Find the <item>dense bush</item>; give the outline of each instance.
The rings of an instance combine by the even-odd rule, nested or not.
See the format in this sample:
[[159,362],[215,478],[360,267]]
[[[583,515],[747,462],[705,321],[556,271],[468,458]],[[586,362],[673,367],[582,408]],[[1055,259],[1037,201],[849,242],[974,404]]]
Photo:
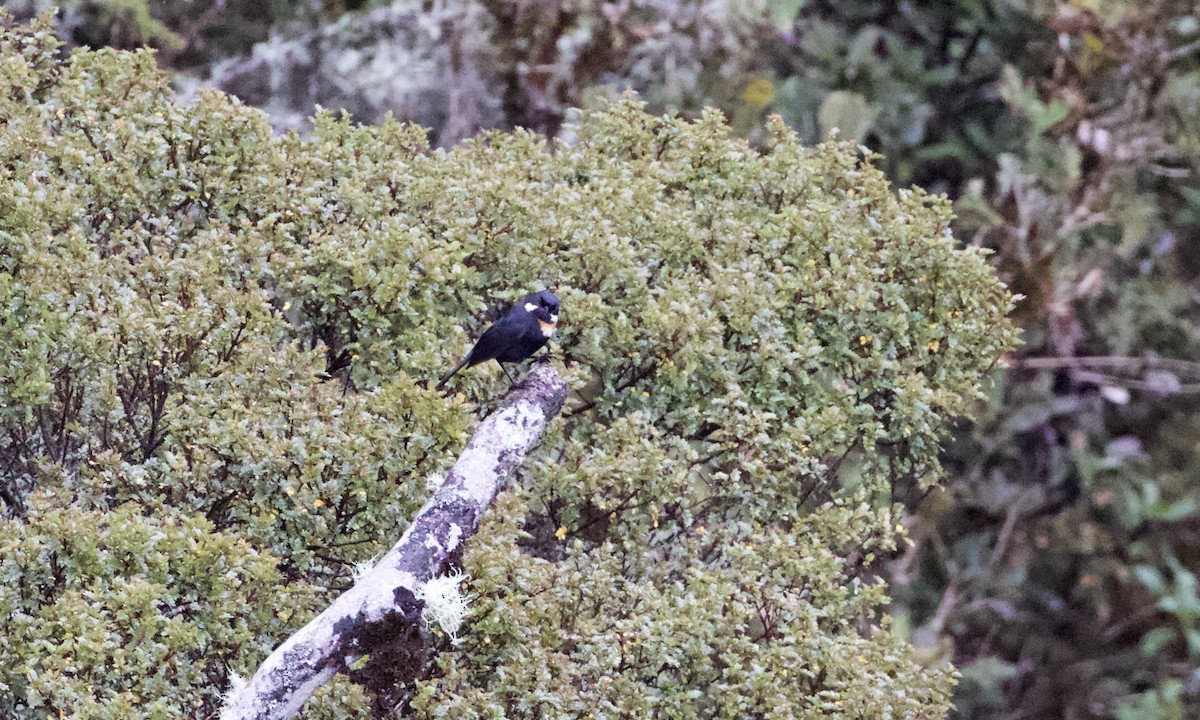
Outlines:
[[0,521],[0,631],[4,639],[0,654],[0,714],[9,718],[58,717],[65,713],[83,717],[205,717],[214,713],[230,670],[260,660],[267,646],[287,636],[285,630],[313,611],[313,591],[302,583],[282,584],[274,559],[257,551],[243,539],[214,531],[206,519],[167,512],[151,513],[131,503],[105,512],[83,510],[46,499],[47,509],[25,519]]
[[[89,658],[108,658],[132,643],[130,668],[162,666],[172,681],[147,694],[145,674],[73,666],[97,697],[122,697],[96,717],[204,715],[223,678],[204,658],[245,673],[277,635],[349,581],[353,568],[397,537],[472,421],[507,385],[493,367],[463,373],[449,399],[430,390],[428,380],[456,361],[492,306],[540,286],[554,286],[564,303],[560,358],[573,390],[566,409],[464,558],[474,600],[461,645],[447,646],[422,683],[377,699],[377,709],[400,703],[419,714],[542,716],[546,707],[606,715],[940,717],[953,679],[948,665],[922,667],[880,613],[886,595],[869,567],[897,547],[896,494],[939,480],[939,434],[977,398],[979,377],[1014,340],[1005,316],[1011,299],[976,250],[955,247],[946,200],[892,188],[854,146],[832,142],[809,150],[778,122],[759,150],[733,138],[717,112],[693,122],[650,116],[632,99],[586,114],[551,146],[535,133],[491,134],[449,151],[429,152],[422,130],[390,122],[371,129],[321,114],[311,139],[271,136],[262,115],[214,92],[187,108],[174,103],[149,54],[78,50],[63,60],[44,25],[6,30],[0,41],[0,117],[0,303],[0,463],[13,543],[1,546],[30,644],[17,646],[3,676],[22,712],[39,718],[77,707],[21,678],[51,678],[70,648],[41,652],[55,614],[86,604]],[[19,558],[37,551],[71,559],[53,588],[39,587],[44,570]],[[193,586],[172,581],[197,561],[178,547],[192,532],[210,559]],[[322,700],[331,718],[361,709],[363,694],[335,689]],[[189,606],[187,632],[171,629],[172,602]],[[173,666],[139,642],[160,635]],[[291,595],[306,599],[283,619],[273,613]]]

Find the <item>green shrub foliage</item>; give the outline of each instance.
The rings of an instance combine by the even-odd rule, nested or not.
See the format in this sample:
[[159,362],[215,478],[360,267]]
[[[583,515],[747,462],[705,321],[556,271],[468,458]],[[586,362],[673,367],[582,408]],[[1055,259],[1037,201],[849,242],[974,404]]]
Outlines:
[[281,585],[276,560],[257,551],[244,539],[213,531],[211,522],[196,516],[147,517],[144,508],[130,503],[104,513],[63,506],[32,514],[28,519],[0,521],[0,632],[0,715],[12,718],[61,717],[208,717],[215,711],[229,669],[262,659],[267,645],[286,637],[285,629],[314,610],[314,592],[302,584]]
[[[9,528],[1,557],[20,625],[0,678],[35,718],[75,709],[82,694],[106,701],[92,717],[202,717],[226,670],[248,672],[280,633],[306,619],[310,603],[277,618],[285,596],[326,598],[349,583],[352,568],[392,542],[428,492],[427,479],[449,465],[474,419],[508,387],[494,365],[465,371],[445,398],[427,382],[457,360],[496,308],[535,287],[555,287],[564,304],[558,355],[573,389],[565,411],[465,555],[473,607],[458,644],[447,644],[425,681],[388,699],[423,717],[669,716],[688,717],[940,717],[953,679],[949,667],[922,667],[887,627],[884,590],[870,566],[898,545],[892,490],[938,480],[938,434],[977,399],[980,376],[1013,341],[1008,296],[977,252],[951,240],[947,202],[914,190],[896,193],[855,147],[835,141],[807,149],[778,121],[763,149],[737,141],[715,111],[694,122],[648,116],[632,98],[584,115],[552,147],[535,133],[490,134],[449,151],[429,151],[421,129],[390,122],[372,129],[320,114],[312,138],[273,137],[261,115],[216,92],[177,106],[149,54],[79,50],[62,60],[44,24],[7,29],[0,42],[0,301],[0,459]],[[337,685],[321,697],[321,716],[349,716],[367,700]],[[33,553],[71,558],[49,589]],[[64,614],[88,643],[87,654],[66,648]]]

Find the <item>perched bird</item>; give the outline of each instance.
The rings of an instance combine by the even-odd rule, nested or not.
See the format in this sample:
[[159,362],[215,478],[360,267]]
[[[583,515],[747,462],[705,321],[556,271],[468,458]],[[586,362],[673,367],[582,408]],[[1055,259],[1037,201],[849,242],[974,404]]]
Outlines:
[[512,384],[516,383],[503,364],[507,362],[514,363],[524,360],[546,345],[553,334],[558,320],[559,300],[552,292],[544,290],[526,296],[520,300],[501,318],[485,331],[468,354],[451,372],[441,379],[437,386],[439,390],[463,367],[470,367],[493,359],[497,360]]

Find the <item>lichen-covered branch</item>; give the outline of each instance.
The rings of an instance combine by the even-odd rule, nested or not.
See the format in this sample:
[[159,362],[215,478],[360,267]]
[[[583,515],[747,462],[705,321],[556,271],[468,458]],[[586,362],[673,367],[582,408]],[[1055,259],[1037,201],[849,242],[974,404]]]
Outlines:
[[222,720],[275,720],[294,716],[315,689],[360,657],[382,652],[393,658],[419,659],[427,651],[418,631],[422,604],[416,597],[423,584],[440,573],[447,561],[478,528],[483,514],[561,408],[567,387],[550,363],[538,363],[526,378],[478,428],[437,493],[426,503],[397,544],[333,604],[274,651],[227,707]]

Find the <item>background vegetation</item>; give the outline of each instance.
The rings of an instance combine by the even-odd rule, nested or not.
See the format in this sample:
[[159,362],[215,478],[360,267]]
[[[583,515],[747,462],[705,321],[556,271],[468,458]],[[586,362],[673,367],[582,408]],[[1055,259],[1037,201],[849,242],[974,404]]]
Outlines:
[[[899,187],[914,183],[952,198],[958,216],[952,227],[961,244],[993,248],[992,265],[1024,299],[1015,310],[1025,343],[998,374],[979,420],[961,425],[941,460],[950,473],[944,488],[904,495],[912,547],[876,568],[890,579],[897,630],[921,647],[930,662],[950,657],[963,674],[954,696],[957,717],[1182,718],[1200,713],[1200,601],[1197,597],[1197,390],[1196,242],[1200,235],[1200,17],[1193,2],[1104,0],[943,0],[921,3],[770,0],[743,3],[637,0],[610,3],[465,1],[452,4],[394,3],[437,15],[456,42],[458,70],[437,82],[462,90],[426,117],[430,95],[381,93],[357,104],[335,101],[366,121],[387,109],[433,126],[433,141],[450,143],[477,127],[522,125],[555,135],[575,108],[634,86],[653,108],[696,115],[705,104],[719,107],[735,131],[756,143],[769,143],[768,115],[777,112],[805,143],[818,142],[833,127],[884,155],[878,164]],[[256,47],[256,56],[272,57],[272,43],[311,36],[315,28],[353,28],[354,18],[384,4],[324,3],[290,10],[230,2],[214,13],[203,3],[69,3],[60,20],[70,41],[97,46],[156,45],[161,65],[201,74],[225,53],[247,53],[269,25],[281,36]],[[352,49],[379,48],[380,57],[407,58],[412,41],[358,35]],[[276,110],[284,93],[278,88],[253,99]]]

